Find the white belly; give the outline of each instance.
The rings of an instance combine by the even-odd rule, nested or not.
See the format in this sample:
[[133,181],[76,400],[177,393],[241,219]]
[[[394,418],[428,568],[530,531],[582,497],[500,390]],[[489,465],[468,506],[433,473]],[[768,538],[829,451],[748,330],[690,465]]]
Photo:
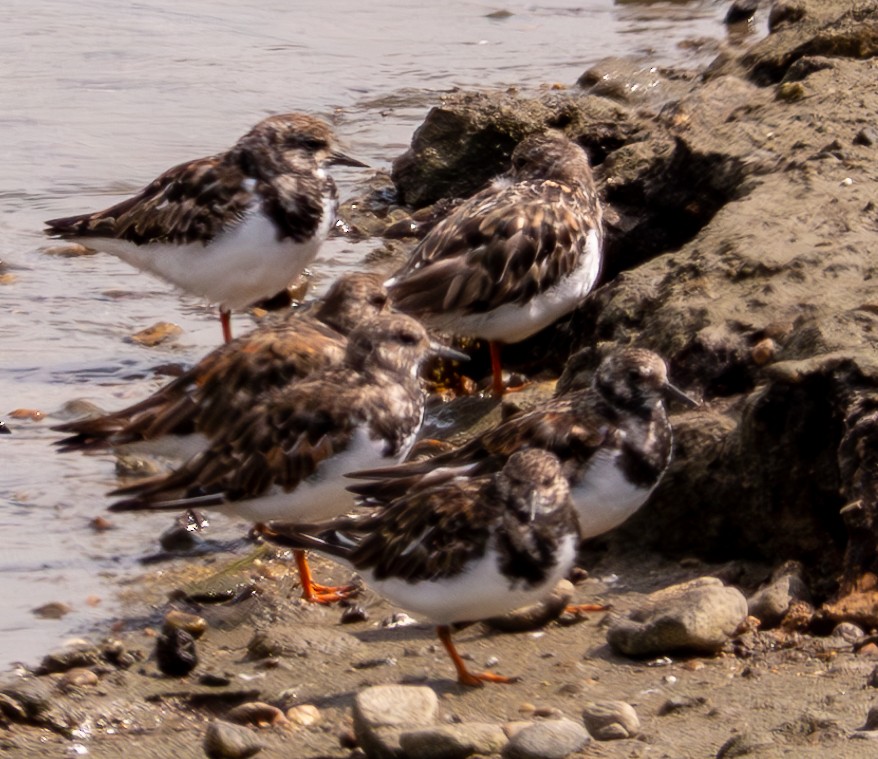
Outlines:
[[122,240],[102,238],[93,242],[95,248],[118,256],[130,264],[160,277],[187,292],[203,297],[228,309],[240,309],[282,290],[312,262],[335,220],[331,201],[327,198],[324,203],[323,215],[317,233],[300,244],[287,238],[278,241],[275,226],[255,207],[241,222],[206,245],[199,242],[184,244],[153,243],[138,245]]
[[571,483],[571,495],[577,514],[583,539],[597,536],[621,524],[639,509],[646,501],[654,489],[640,487],[628,480],[618,465],[618,452],[597,452],[589,467],[581,476],[579,482]]
[[556,564],[546,581],[534,587],[523,585],[510,589],[510,580],[500,572],[496,554],[488,553],[458,576],[437,581],[423,581],[413,584],[397,578],[375,580],[368,571],[362,573],[368,584],[394,604],[428,618],[438,624],[451,624],[457,622],[476,621],[499,615],[542,599],[552,591],[559,580],[567,575],[576,558],[577,542],[573,536],[568,536],[559,547]]

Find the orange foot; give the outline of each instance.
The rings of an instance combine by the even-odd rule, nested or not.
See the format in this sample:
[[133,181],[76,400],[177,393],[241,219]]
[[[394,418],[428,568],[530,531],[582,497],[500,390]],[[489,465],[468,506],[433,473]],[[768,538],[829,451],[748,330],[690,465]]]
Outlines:
[[356,594],[360,590],[356,585],[338,586],[325,586],[313,582],[308,586],[303,586],[302,598],[308,602],[328,605],[351,597]]
[[484,683],[489,682],[507,684],[518,682],[519,678],[515,677],[508,677],[501,675],[487,672],[475,673],[469,671],[465,663],[457,651],[451,639],[451,628],[447,625],[438,625],[437,632],[439,639],[449,655],[457,671],[459,684],[473,687],[483,687]]
[[564,613],[577,615],[586,613],[601,612],[610,610],[612,606],[608,604],[569,604],[564,608]]
[[310,603],[329,604],[337,602],[349,597],[358,591],[357,586],[325,586],[314,582],[304,551],[296,549],[294,555],[298,568],[302,590],[302,598]]
[[517,677],[509,677],[498,674],[487,672],[473,673],[464,667],[462,671],[458,670],[458,682],[462,685],[473,687],[483,687],[485,682],[508,684],[517,682],[521,679]]

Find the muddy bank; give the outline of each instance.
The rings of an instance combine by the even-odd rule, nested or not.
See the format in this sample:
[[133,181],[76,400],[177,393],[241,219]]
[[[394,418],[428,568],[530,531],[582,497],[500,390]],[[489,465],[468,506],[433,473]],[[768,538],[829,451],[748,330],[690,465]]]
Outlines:
[[[611,602],[613,611],[582,619],[564,617],[542,630],[514,635],[489,634],[479,625],[458,634],[459,646],[479,664],[523,677],[517,685],[468,691],[453,683],[451,667],[428,626],[402,624],[392,609],[369,593],[360,601],[364,614],[300,605],[287,564],[269,553],[235,568],[205,589],[202,580],[227,562],[179,559],[127,590],[141,617],[122,621],[107,642],[83,644],[44,661],[37,674],[6,678],[0,690],[0,743],[9,755],[202,756],[209,722],[244,722],[240,756],[262,745],[261,756],[340,757],[382,754],[352,717],[357,695],[378,684],[426,685],[440,697],[431,718],[444,728],[480,722],[492,741],[481,753],[520,752],[505,747],[522,722],[537,724],[560,717],[591,728],[593,741],[569,751],[601,756],[869,756],[877,648],[870,634],[877,625],[875,503],[876,313],[871,277],[878,266],[877,115],[874,59],[878,3],[774,3],[770,35],[739,56],[723,54],[705,71],[655,71],[611,60],[585,71],[577,86],[538,95],[461,93],[437,105],[393,168],[349,222],[364,234],[388,233],[385,266],[406,253],[416,233],[503,168],[520,137],[548,125],[563,129],[589,148],[608,209],[607,260],[601,286],[571,319],[507,352],[511,365],[525,373],[557,376],[569,354],[584,348],[587,366],[606,344],[638,342],[667,356],[676,382],[703,395],[703,409],[674,415],[677,458],[654,499],[623,527],[585,547],[582,558],[590,578],[576,586],[574,600]],[[747,603],[748,617],[695,654],[654,635],[637,659],[624,656],[609,642],[630,611],[642,622],[651,592],[706,577]],[[154,651],[169,607],[198,615],[208,629],[190,645],[198,659],[185,677],[162,675]],[[582,716],[604,701],[623,701],[637,714],[637,728],[620,715],[608,733]],[[344,571],[318,561],[321,576],[344,581]],[[232,711],[258,701],[272,709]],[[387,207],[390,180],[399,203]],[[234,737],[216,739],[230,753]]]

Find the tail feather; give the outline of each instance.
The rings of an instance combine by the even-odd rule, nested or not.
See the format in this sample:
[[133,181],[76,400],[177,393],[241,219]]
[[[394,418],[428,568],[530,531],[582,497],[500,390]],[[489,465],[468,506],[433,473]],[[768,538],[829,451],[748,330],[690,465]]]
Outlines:
[[141,497],[135,497],[116,501],[107,508],[110,512],[140,511],[154,511],[177,510],[184,508],[208,507],[221,505],[224,501],[221,494],[207,494],[199,496],[189,496],[180,498],[156,501]]
[[367,534],[376,512],[366,512],[353,515],[346,515],[315,524],[304,524],[288,522],[272,521],[257,525],[256,531],[270,542],[289,548],[303,550],[313,550],[328,556],[347,562],[352,554],[358,547],[362,534]]

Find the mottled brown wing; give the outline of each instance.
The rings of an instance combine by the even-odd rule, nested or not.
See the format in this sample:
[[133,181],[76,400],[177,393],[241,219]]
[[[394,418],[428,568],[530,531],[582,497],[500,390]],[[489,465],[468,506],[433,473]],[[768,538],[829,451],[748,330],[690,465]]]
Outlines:
[[348,557],[354,567],[361,570],[369,568],[377,579],[395,577],[410,581],[455,576],[463,570],[467,562],[484,554],[490,535],[491,524],[498,518],[498,503],[485,495],[491,486],[492,478],[460,479],[443,486],[415,492],[394,502],[376,518],[366,522],[359,544]]
[[478,439],[477,444],[490,456],[501,457],[503,462],[516,451],[526,448],[538,448],[552,452],[563,461],[573,456],[581,460],[586,459],[606,441],[608,432],[605,421],[598,416],[586,414],[581,406],[577,408],[570,397],[551,400],[543,406],[515,417],[486,432]]
[[[345,355],[346,340],[331,328],[312,319],[300,319],[256,331],[214,351],[217,355],[211,362],[199,362],[194,379],[197,387],[198,429],[212,438],[228,423],[228,417],[247,408],[244,404],[273,388],[285,387],[291,383],[342,363]],[[230,349],[236,341],[237,347]]]
[[574,394],[553,399],[537,409],[515,416],[460,447],[429,459],[375,470],[351,473],[351,478],[367,480],[347,487],[351,492],[376,502],[386,503],[413,489],[435,485],[444,469],[448,478],[456,471],[466,471],[470,476],[498,472],[514,452],[526,448],[537,448],[553,452],[562,462],[562,467],[575,466],[587,460],[607,439],[611,432],[597,413],[590,413],[587,406],[581,405],[574,409]]
[[269,393],[265,401],[253,407],[249,413],[243,414],[218,446],[211,446],[211,461],[202,474],[204,484],[219,485],[226,494],[227,499],[232,501],[261,495],[274,485],[290,492],[314,473],[319,464],[345,448],[351,439],[358,417],[354,415],[345,393],[336,393],[333,403],[327,396],[328,384],[324,381],[306,381],[296,385],[294,392],[284,389]]
[[68,238],[101,237],[123,239],[139,245],[150,243],[186,243],[210,240],[231,224],[240,219],[252,202],[252,194],[245,184],[245,176],[239,168],[221,161],[218,155],[184,163],[166,171],[136,195],[103,211],[46,221],[48,233]]
[[302,480],[313,474],[319,463],[345,447],[351,438],[357,418],[351,414],[351,404],[345,393],[335,393],[335,403],[328,402],[326,381],[312,380],[296,385],[295,392],[273,391],[246,412],[229,418],[223,434],[213,440],[208,450],[197,455],[169,474],[140,481],[112,492],[135,497],[114,506],[117,510],[139,508],[173,498],[223,493],[224,500],[232,501],[258,497],[275,485],[291,492]]
[[585,248],[587,232],[575,193],[568,186],[549,180],[518,183],[499,193],[493,188],[478,194],[457,208],[452,215],[436,226],[416,248],[409,262],[395,275],[397,280],[390,288],[394,304],[402,311],[416,313],[449,311],[486,312],[506,303],[521,303],[549,288],[576,268]]

